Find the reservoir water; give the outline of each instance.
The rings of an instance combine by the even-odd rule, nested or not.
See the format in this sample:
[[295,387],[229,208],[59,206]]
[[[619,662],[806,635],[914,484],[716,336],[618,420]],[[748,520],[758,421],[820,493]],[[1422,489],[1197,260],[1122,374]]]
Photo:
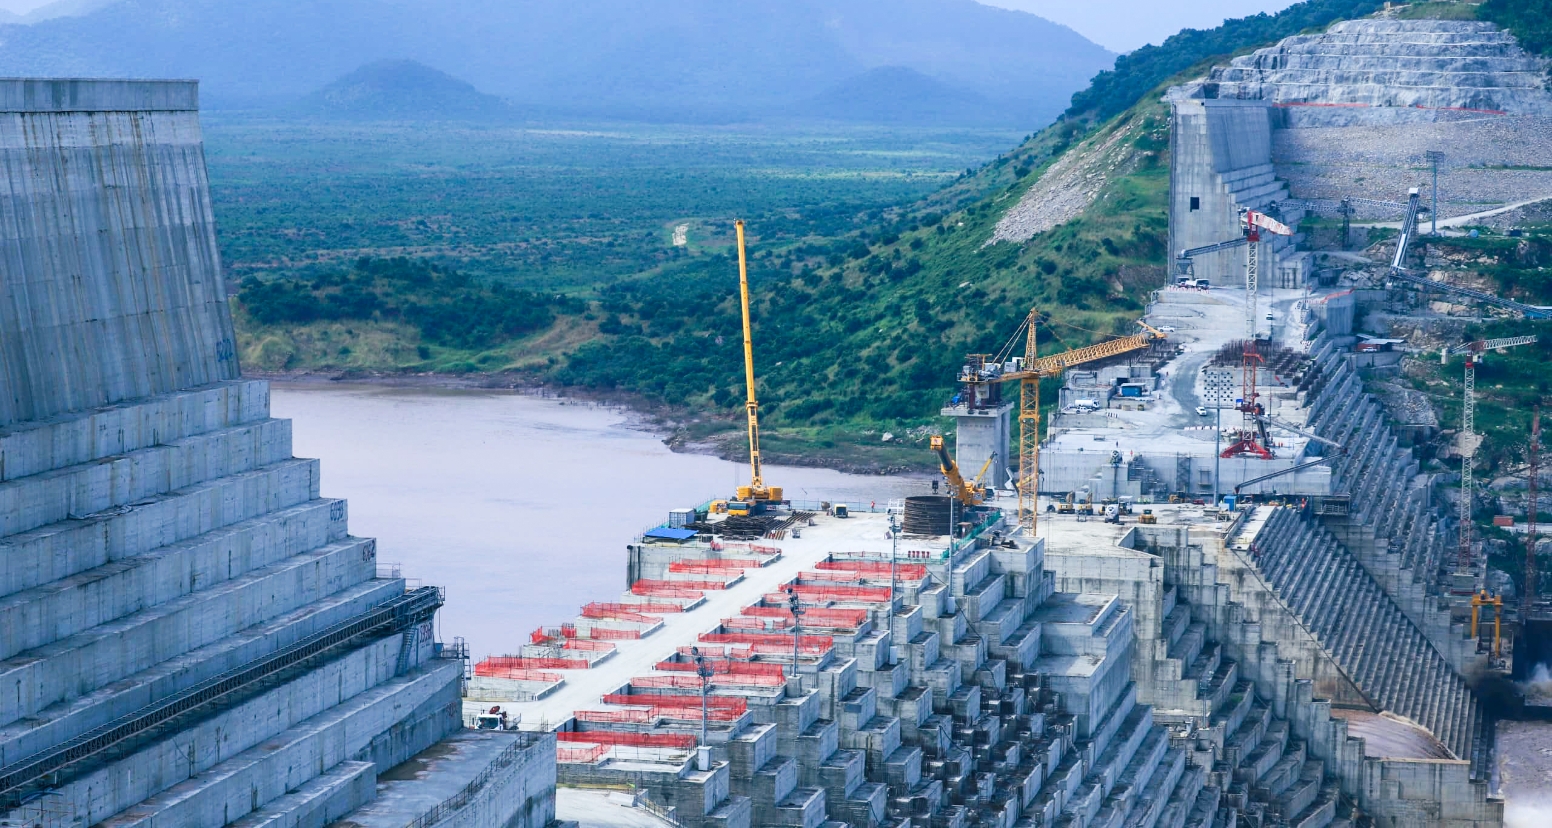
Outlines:
[[[379,564],[399,564],[405,577],[447,588],[447,605],[439,615],[439,640],[466,637],[475,656],[515,652],[536,627],[570,621],[588,601],[613,601],[625,588],[625,545],[642,531],[664,521],[670,509],[698,505],[713,497],[727,497],[735,484],[748,481],[748,466],[703,455],[673,453],[653,434],[630,427],[630,415],[617,410],[503,392],[275,383],[272,388],[272,416],[294,420],[295,455],[322,459],[322,494],[349,500],[351,533],[378,539]],[[866,505],[927,490],[926,479],[849,475],[823,469],[767,467],[766,482],[784,487],[788,497]]]

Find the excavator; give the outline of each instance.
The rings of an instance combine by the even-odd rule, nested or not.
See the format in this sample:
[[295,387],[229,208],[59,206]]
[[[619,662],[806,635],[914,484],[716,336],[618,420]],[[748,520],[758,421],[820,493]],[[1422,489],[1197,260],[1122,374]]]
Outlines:
[[950,494],[959,500],[962,505],[972,507],[981,505],[988,499],[986,490],[979,484],[996,458],[995,452],[987,459],[974,480],[967,483],[964,479],[957,464],[946,449],[943,436],[935,435],[930,438],[931,449],[937,454],[941,472],[947,480]]
[[[1039,471],[1038,462],[1040,406],[1039,382],[1041,378],[1060,376],[1067,368],[1151,347],[1154,342],[1167,339],[1165,333],[1139,321],[1144,332],[1042,358],[1037,353],[1037,328],[1040,322],[1039,310],[1033,308],[998,355],[970,354],[958,379],[960,399],[976,400],[989,398],[986,391],[990,386],[1013,381],[1020,382],[1019,425],[1019,460],[1016,484],[1019,497],[1019,522],[1028,537],[1035,537],[1037,516]],[[1024,355],[1015,357],[1012,352],[1022,336]]]

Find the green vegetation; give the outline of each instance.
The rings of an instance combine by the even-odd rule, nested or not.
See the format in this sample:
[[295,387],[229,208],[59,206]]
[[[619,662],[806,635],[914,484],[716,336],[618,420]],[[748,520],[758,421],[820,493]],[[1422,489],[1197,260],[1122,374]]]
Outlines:
[[[1170,78],[1205,61],[1250,50],[1307,30],[1325,27],[1338,20],[1366,16],[1384,7],[1384,2],[1373,0],[1307,0],[1289,7],[1276,15],[1260,14],[1227,21],[1221,26],[1208,30],[1187,29],[1169,37],[1160,45],[1148,45],[1117,58],[1115,69],[1097,74],[1089,88],[1075,94],[1065,118],[1105,120],[1129,108],[1142,97]],[[1515,0],[1520,3],[1528,3],[1534,0]]]
[[1415,3],[1402,7],[1395,16],[1401,19],[1478,20],[1478,5],[1454,0],[1447,0],[1442,2],[1429,2]]
[[1488,0],[1478,8],[1481,19],[1493,22],[1513,33],[1526,50],[1543,55],[1552,56],[1552,7],[1544,0]]

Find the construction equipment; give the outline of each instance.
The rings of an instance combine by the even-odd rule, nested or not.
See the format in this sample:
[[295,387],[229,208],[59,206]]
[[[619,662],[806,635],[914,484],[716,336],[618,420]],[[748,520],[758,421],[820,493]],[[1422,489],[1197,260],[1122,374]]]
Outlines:
[[1529,618],[1539,591],[1537,548],[1539,476],[1539,456],[1541,440],[1540,411],[1537,405],[1532,417],[1531,440],[1528,451],[1529,469],[1529,480],[1527,510],[1527,531],[1524,586],[1522,590],[1520,619]]
[[1501,627],[1503,602],[1501,596],[1489,596],[1484,588],[1480,593],[1472,595],[1471,604],[1471,638],[1475,641],[1479,640],[1478,631],[1480,609],[1484,607],[1490,607],[1494,609],[1492,656],[1496,659],[1500,656],[1501,648]]
[[1066,496],[1056,507],[1057,514],[1076,514],[1075,499],[1075,493],[1069,492]]
[[1475,491],[1474,480],[1474,463],[1476,451],[1483,438],[1474,432],[1475,392],[1475,370],[1487,351],[1502,351],[1508,348],[1534,343],[1539,339],[1535,336],[1523,336],[1471,342],[1444,349],[1441,353],[1441,364],[1447,364],[1451,356],[1465,354],[1466,358],[1463,386],[1463,408],[1459,447],[1462,458],[1462,487],[1460,507],[1459,547],[1457,561],[1457,570],[1467,570],[1471,567],[1472,521]]
[[1246,339],[1243,352],[1242,395],[1237,408],[1245,415],[1243,425],[1235,441],[1220,456],[1226,459],[1249,454],[1268,460],[1273,456],[1268,447],[1264,429],[1255,418],[1265,412],[1258,402],[1257,379],[1258,368],[1264,361],[1256,350],[1260,251],[1262,231],[1287,236],[1294,234],[1290,228],[1266,214],[1247,209],[1241,211],[1242,237],[1219,243],[1181,251],[1177,258],[1177,264],[1183,276],[1189,274],[1195,257],[1242,246],[1246,247]]
[[1194,275],[1193,262],[1196,257],[1244,246],[1247,250],[1246,270],[1247,310],[1247,340],[1254,341],[1256,337],[1257,307],[1258,303],[1260,244],[1262,230],[1278,235],[1289,236],[1294,234],[1290,228],[1268,215],[1254,210],[1242,209],[1240,213],[1242,236],[1226,241],[1181,251],[1176,258],[1178,273],[1183,276]]
[[[1167,339],[1164,333],[1139,321],[1144,332],[1047,357],[1038,357],[1037,349],[1038,310],[1032,308],[1018,329],[998,355],[971,354],[958,380],[961,398],[969,400],[986,399],[988,387],[1011,381],[1020,382],[1019,422],[1020,426],[1018,471],[1015,483],[1019,498],[1019,520],[1029,538],[1035,535],[1038,502],[1039,399],[1039,382],[1041,378],[1058,376],[1070,367],[1147,348],[1156,341]],[[1022,357],[1014,357],[1012,352],[1022,333],[1024,348]]]
[[780,502],[784,499],[781,487],[768,487],[763,480],[759,440],[758,407],[753,353],[749,287],[745,237],[745,224],[741,219],[735,223],[738,256],[747,396],[746,408],[747,414],[751,472],[750,485],[737,487],[736,500],[753,504],[756,508],[765,503]]
[[1139,518],[1138,522],[1141,524],[1153,525],[1157,523],[1157,516],[1154,514],[1152,509],[1144,508]]
[[995,452],[988,458],[974,481],[968,482],[964,480],[956,463],[947,450],[942,435],[935,435],[930,438],[930,447],[938,455],[941,472],[947,480],[950,494],[959,500],[966,507],[980,506],[985,501],[985,490],[980,486],[980,482],[996,458]]

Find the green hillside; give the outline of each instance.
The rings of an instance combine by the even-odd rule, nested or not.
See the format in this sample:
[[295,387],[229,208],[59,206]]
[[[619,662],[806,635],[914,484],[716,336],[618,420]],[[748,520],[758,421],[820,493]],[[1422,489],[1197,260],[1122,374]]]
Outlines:
[[[1257,15],[1207,31],[1187,31],[1125,57],[1074,98],[1069,114],[1015,148],[918,202],[866,217],[849,233],[768,243],[782,228],[751,224],[751,276],[762,407],[775,454],[813,450],[856,466],[859,448],[881,447],[884,432],[899,435],[884,466],[924,455],[898,446],[924,445],[965,352],[997,351],[1032,305],[1053,319],[1042,331],[1054,348],[1076,347],[1131,330],[1149,292],[1165,282],[1167,257],[1168,111],[1159,99],[1167,85],[1198,74],[1211,64],[1294,33],[1371,12],[1383,4],[1350,0],[1308,0],[1277,15]],[[473,349],[442,345],[393,360],[383,368],[502,371],[596,392],[631,395],[664,408],[687,426],[683,439],[714,439],[722,431],[733,453],[743,400],[741,345],[730,218],[700,222],[696,249],[636,278],[618,280],[590,292],[580,314],[556,304],[557,322],[547,330]],[[997,224],[1054,163],[1095,164],[1108,172],[1093,204],[1069,221],[1020,243],[988,243]],[[246,287],[240,301],[250,319],[264,299]]]

